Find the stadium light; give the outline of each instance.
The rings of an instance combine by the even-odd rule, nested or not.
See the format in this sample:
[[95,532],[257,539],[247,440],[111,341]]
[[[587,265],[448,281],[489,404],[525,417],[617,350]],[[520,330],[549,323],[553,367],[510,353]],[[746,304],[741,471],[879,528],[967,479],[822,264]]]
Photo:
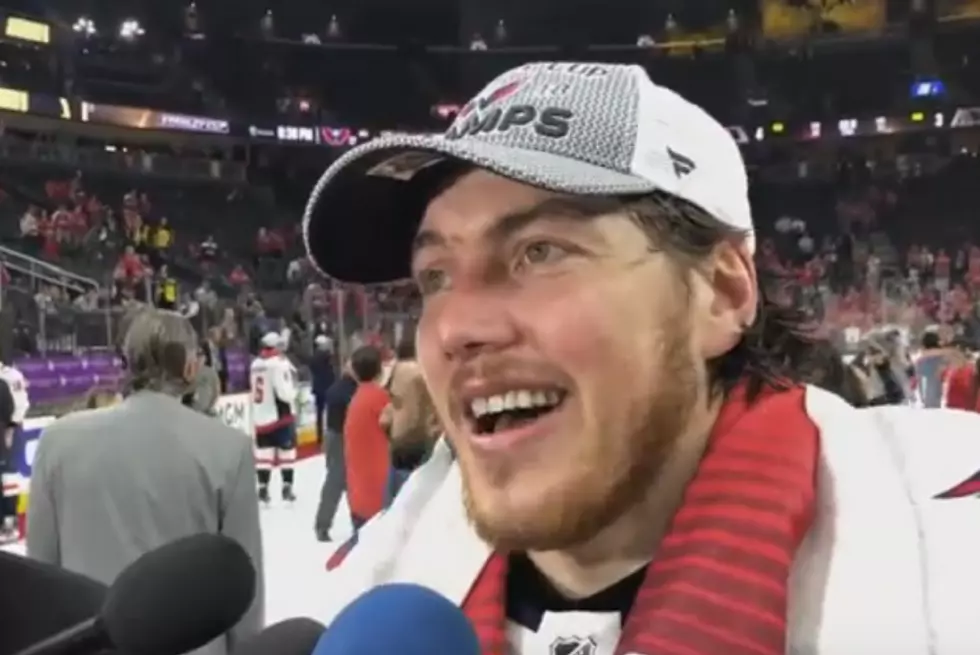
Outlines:
[[121,22],[119,33],[120,37],[126,40],[133,40],[145,34],[145,31],[137,20],[133,19],[128,19]]
[[96,29],[93,21],[86,17],[79,17],[73,25],[72,28],[74,32],[89,37],[96,34]]

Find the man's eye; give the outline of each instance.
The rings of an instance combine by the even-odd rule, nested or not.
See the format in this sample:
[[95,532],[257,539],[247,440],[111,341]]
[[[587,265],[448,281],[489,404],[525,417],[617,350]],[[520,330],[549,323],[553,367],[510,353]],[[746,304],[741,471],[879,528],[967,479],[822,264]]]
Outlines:
[[428,295],[441,290],[446,286],[448,278],[444,270],[431,268],[433,269],[424,269],[415,274],[416,283],[422,295]]
[[569,254],[568,250],[554,243],[546,241],[537,241],[529,244],[524,248],[520,255],[519,265],[536,265],[552,263],[559,261]]

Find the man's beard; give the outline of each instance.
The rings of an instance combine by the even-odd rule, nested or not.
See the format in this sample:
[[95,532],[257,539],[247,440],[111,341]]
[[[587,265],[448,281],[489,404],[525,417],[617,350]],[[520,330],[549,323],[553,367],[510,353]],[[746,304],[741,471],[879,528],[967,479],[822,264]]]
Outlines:
[[[518,516],[495,511],[475,497],[467,468],[480,465],[461,456],[466,511],[478,535],[500,551],[538,551],[561,550],[585,543],[630,510],[647,499],[651,488],[678,441],[684,435],[699,399],[699,365],[690,351],[688,322],[682,318],[665,326],[661,343],[662,358],[651,373],[658,378],[652,397],[634,400],[635,406],[628,409],[633,418],[625,424],[629,434],[594,434],[582,453],[575,473],[564,477],[561,486],[542,492],[535,513],[523,512]],[[516,475],[524,478],[519,484],[526,484],[527,472]]]

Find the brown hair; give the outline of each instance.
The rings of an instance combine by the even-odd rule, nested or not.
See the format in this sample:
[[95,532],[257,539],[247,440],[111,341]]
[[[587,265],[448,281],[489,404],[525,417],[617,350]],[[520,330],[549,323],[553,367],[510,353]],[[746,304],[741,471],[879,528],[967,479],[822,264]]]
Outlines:
[[171,394],[180,397],[190,390],[192,384],[184,376],[186,364],[198,355],[198,337],[192,325],[186,318],[175,312],[150,308],[138,313],[130,323],[123,339],[123,352],[126,368],[126,378],[124,384],[127,393],[147,389]]

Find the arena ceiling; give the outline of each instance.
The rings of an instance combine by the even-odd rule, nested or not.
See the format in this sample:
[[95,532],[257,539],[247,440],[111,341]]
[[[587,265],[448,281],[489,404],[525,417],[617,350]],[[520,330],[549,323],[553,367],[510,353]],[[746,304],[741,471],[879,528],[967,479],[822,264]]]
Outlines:
[[[478,33],[492,33],[497,22],[504,19],[510,45],[553,43],[568,46],[589,43],[620,44],[634,42],[638,34],[660,30],[668,13],[690,28],[706,27],[723,21],[730,7],[746,16],[754,12],[758,0],[524,0],[381,0],[199,0],[197,4],[209,32],[226,35],[244,32],[253,27],[268,8],[274,10],[278,30],[284,34],[324,30],[332,14],[337,16],[346,39],[362,43],[419,43],[429,45],[456,45]],[[3,4],[23,12],[70,24],[80,16],[90,17],[98,24],[112,24],[131,17],[143,22],[148,34],[179,34],[182,24],[184,0],[9,0]]]

